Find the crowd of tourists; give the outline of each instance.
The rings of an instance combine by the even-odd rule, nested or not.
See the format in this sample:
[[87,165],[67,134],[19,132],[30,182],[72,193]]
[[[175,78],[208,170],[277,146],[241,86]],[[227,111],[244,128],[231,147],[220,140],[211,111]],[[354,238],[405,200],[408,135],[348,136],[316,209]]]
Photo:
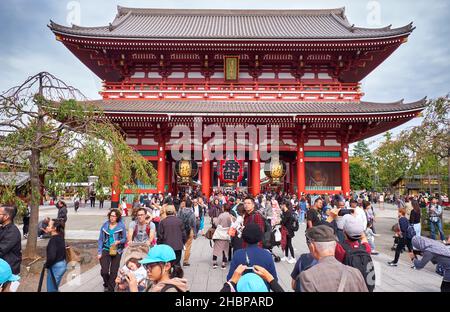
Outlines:
[[[386,195],[364,192],[344,198],[340,195],[304,195],[299,198],[294,194],[278,192],[267,192],[255,197],[239,191],[223,192],[219,191],[206,198],[199,192],[181,192],[177,194],[144,194],[129,204],[124,197],[118,208],[110,209],[106,220],[100,228],[98,242],[98,257],[105,292],[184,292],[189,290],[189,284],[182,270],[191,265],[191,249],[196,240],[202,236],[210,240],[212,269],[229,270],[221,292],[269,291],[279,292],[286,291],[280,285],[275,263],[281,261],[293,264],[290,287],[297,292],[337,291],[342,292],[370,292],[375,290],[376,278],[372,256],[378,253],[376,246],[376,215],[375,202],[379,208]],[[403,248],[408,248],[412,268],[420,270],[429,262],[436,264],[437,272],[443,276],[441,291],[450,291],[450,251],[442,230],[442,208],[437,197],[429,198],[425,208],[431,231],[432,238],[421,237],[422,210],[424,197],[398,198],[398,221],[395,227],[395,257],[388,265],[396,267]],[[18,286],[21,260],[21,233],[13,222],[17,210],[10,206],[0,206],[0,290],[13,292]],[[49,237],[45,267],[47,271],[47,291],[57,291],[66,269],[66,245],[64,239],[64,230],[67,219],[67,208],[64,202],[58,201],[58,216],[54,219],[44,219],[38,230]],[[297,235],[305,235],[308,252],[298,255],[292,239]],[[440,234],[440,240],[435,240],[435,228]],[[282,257],[275,251],[277,247],[282,250]]]
[[[375,239],[378,235],[375,226],[375,202],[380,202],[379,196],[365,192],[345,198],[339,195],[306,195],[299,198],[295,195],[273,192],[261,194],[254,198],[243,192],[215,192],[208,199],[196,192],[161,195],[144,195],[135,199],[125,214],[125,204],[117,210],[111,209],[108,219],[102,227],[99,239],[99,254],[105,291],[187,291],[189,282],[183,278],[183,268],[190,266],[190,256],[193,243],[201,234],[211,241],[212,253],[211,265],[213,269],[228,270],[227,281],[220,291],[284,291],[279,283],[275,263],[282,260],[295,265],[291,274],[291,286],[294,291],[374,291],[376,279],[372,257],[376,253]],[[441,287],[443,291],[448,289],[450,262],[449,248],[441,242],[421,237],[420,228],[421,211],[417,199],[409,198],[405,200],[408,208],[400,207],[396,233],[395,257],[388,265],[395,266],[404,247],[410,248],[412,263],[415,269],[422,269],[427,262],[437,263],[444,277]],[[305,235],[309,252],[296,256],[292,240],[295,235]],[[438,216],[443,211],[434,198],[427,207],[430,222],[434,222],[434,210]],[[126,229],[121,218],[131,218],[131,224]],[[274,247],[280,247],[284,255],[281,259],[274,251]],[[307,228],[305,234],[297,232],[302,224]]]

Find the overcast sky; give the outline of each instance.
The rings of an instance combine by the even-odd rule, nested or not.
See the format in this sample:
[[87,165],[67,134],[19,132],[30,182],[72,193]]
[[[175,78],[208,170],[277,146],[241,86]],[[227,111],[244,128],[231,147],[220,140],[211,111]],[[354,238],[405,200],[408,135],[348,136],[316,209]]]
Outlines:
[[[50,20],[65,25],[75,22],[83,26],[105,26],[115,18],[117,5],[133,7],[166,8],[285,9],[322,8],[345,7],[347,18],[358,27],[380,27],[392,24],[392,27],[400,27],[412,22],[417,27],[410,37],[408,42],[402,46],[362,82],[365,101],[390,102],[404,98],[406,102],[414,101],[424,97],[433,98],[446,95],[450,92],[450,25],[450,0],[433,0],[423,1],[401,0],[392,1],[338,0],[291,1],[287,0],[268,1],[264,0],[238,0],[216,1],[206,0],[124,1],[102,0],[91,1],[85,0],[72,1],[52,0],[0,0],[0,59],[1,65],[0,92],[23,81],[28,77],[41,71],[48,71],[79,89],[89,98],[94,99],[99,98],[100,80],[59,42],[55,40],[54,36],[47,26]],[[409,126],[418,124],[420,120],[414,120],[395,129],[394,134]],[[367,140],[368,144],[373,141],[372,148],[376,146],[380,136]]]

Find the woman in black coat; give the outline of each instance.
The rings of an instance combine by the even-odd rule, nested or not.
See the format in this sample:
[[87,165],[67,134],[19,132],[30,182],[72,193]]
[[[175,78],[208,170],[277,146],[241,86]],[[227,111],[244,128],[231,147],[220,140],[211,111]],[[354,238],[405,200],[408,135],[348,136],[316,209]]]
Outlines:
[[[292,243],[292,239],[295,235],[293,230],[294,216],[292,215],[292,211],[290,207],[290,202],[284,202],[281,204],[282,214],[281,219],[282,231],[282,235],[285,235],[286,239],[286,246],[284,250],[285,252],[285,257],[280,260],[284,261],[288,261],[290,263],[294,263],[296,262]],[[292,256],[288,259],[289,250]]]

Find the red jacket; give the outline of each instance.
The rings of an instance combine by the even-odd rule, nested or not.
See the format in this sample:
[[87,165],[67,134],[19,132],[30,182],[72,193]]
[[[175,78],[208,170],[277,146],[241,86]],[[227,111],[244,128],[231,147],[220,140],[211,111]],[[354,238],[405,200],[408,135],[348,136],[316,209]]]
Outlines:
[[[265,223],[264,219],[260,213],[259,213],[255,210],[253,210],[253,211],[250,215],[246,213],[244,217],[244,227],[249,223],[255,223],[260,227],[261,233],[264,233],[265,229]],[[244,240],[243,244],[243,248],[247,247],[247,244]],[[262,241],[260,241],[259,243],[258,241],[258,246],[262,248]]]

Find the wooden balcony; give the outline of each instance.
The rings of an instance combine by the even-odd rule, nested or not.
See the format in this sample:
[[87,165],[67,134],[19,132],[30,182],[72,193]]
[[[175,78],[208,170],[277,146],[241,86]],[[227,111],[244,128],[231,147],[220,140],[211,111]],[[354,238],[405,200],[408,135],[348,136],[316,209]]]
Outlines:
[[156,100],[160,99],[169,100],[221,100],[246,101],[251,100],[270,101],[274,100],[283,101],[359,101],[363,94],[360,90],[360,83],[235,83],[193,84],[189,83],[175,84],[159,83],[161,84],[135,83],[116,83],[108,82],[103,84],[103,90],[100,92],[104,99],[152,99]]

